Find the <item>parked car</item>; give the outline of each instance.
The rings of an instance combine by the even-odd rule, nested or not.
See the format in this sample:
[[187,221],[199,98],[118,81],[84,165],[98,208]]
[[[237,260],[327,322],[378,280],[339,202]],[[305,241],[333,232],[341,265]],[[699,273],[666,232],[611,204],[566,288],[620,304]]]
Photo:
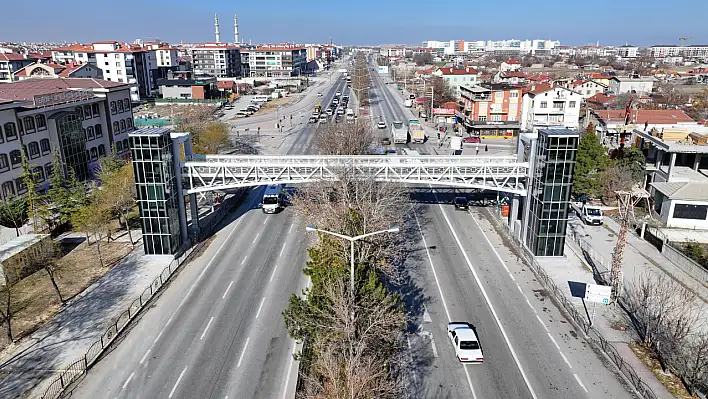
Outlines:
[[317,123],[318,121],[318,117],[314,116],[311,116],[308,121],[310,123]]
[[243,118],[251,116],[250,115],[250,114],[243,112],[240,111],[235,114],[235,117],[239,118]]
[[474,136],[470,137],[466,137],[462,139],[463,143],[480,143],[481,141],[480,137]]
[[387,127],[385,122],[381,121],[379,123],[378,121],[377,128],[380,129],[386,129],[386,127]]

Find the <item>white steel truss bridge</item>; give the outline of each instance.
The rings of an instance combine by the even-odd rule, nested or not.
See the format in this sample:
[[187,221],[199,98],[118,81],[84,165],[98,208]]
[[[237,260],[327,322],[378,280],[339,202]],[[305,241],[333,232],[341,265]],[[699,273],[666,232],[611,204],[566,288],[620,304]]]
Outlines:
[[327,180],[336,180],[339,173],[345,170],[356,175],[384,181],[398,182],[406,184],[429,184],[435,186],[483,189],[526,195],[526,182],[529,166],[528,162],[518,162],[515,157],[443,156],[401,156],[397,155],[381,156],[313,156],[193,155],[182,166],[183,185],[185,194],[192,194],[215,190],[224,190],[242,187],[272,184],[296,184]]

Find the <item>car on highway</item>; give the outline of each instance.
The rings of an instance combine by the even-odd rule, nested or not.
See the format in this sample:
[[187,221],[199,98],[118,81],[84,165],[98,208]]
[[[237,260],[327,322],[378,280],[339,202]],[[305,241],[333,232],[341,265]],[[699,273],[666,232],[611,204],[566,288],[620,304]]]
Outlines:
[[333,115],[334,112],[332,108],[329,108],[326,110],[326,114],[330,116]]
[[253,114],[254,113],[256,112],[251,109],[245,108],[246,109],[241,109],[239,112],[248,114],[249,116]]
[[319,123],[327,123],[328,119],[327,115],[323,114],[321,115],[320,115],[319,119]]
[[235,117],[239,118],[243,118],[251,116],[249,115],[251,114],[247,113],[239,111],[235,115]]
[[345,109],[340,107],[340,108],[337,109],[336,114],[339,115],[344,115],[345,113]]
[[476,137],[474,136],[472,137],[467,137],[463,138],[462,142],[465,143],[480,143],[481,141],[480,137]]
[[448,336],[454,348],[456,357],[460,362],[467,363],[483,363],[483,353],[480,344],[473,328],[469,323],[463,322],[450,322],[447,327]]
[[310,123],[317,123],[319,118],[318,117],[313,115],[313,116],[310,117],[308,121]]
[[380,129],[386,129],[387,126],[385,122],[384,121],[380,121],[379,123],[378,121],[377,128]]
[[332,104],[335,105],[337,105],[339,103],[339,99],[335,98],[332,100]]
[[323,95],[322,92],[318,92],[317,96],[320,97]]
[[455,208],[455,210],[467,210],[469,205],[468,206],[469,202],[467,198],[463,196],[456,196],[453,201]]
[[338,91],[335,93],[336,98],[337,97],[338,97],[342,95],[342,93]]

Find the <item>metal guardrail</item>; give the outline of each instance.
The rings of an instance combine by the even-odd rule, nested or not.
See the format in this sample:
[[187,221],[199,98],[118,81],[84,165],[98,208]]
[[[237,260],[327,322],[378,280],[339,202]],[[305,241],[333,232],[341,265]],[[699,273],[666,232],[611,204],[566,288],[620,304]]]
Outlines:
[[42,399],[52,399],[60,397],[66,387],[75,381],[86,372],[88,368],[92,366],[104,351],[114,340],[119,334],[169,279],[173,274],[199,245],[187,250],[179,257],[172,260],[168,266],[163,269],[159,276],[155,278],[150,286],[145,289],[139,297],[132,301],[129,307],[119,315],[113,324],[109,326],[98,340],[92,344],[83,356],[77,359],[72,363],[52,381],[42,396]]
[[[531,269],[538,278],[538,280],[547,290],[572,320],[586,335],[588,342],[602,351],[613,363],[644,399],[657,399],[656,393],[639,377],[630,364],[626,363],[612,343],[605,339],[599,331],[589,325],[585,318],[566,297],[564,293],[559,289],[534,258],[534,257],[522,243],[519,238],[511,234],[501,220],[498,212],[492,211],[493,218],[506,237],[512,241],[519,249],[523,260]],[[602,258],[594,261],[603,267],[607,263]],[[576,237],[567,236],[572,242]]]

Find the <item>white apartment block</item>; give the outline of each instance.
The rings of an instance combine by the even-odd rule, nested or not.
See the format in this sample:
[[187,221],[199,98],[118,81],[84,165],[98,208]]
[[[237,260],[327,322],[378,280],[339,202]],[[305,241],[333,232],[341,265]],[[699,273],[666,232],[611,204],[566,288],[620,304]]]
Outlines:
[[48,189],[54,154],[58,153],[66,174],[70,167],[81,181],[91,178],[100,158],[110,154],[113,148],[118,156],[129,157],[128,133],[133,130],[130,84],[95,79],[75,78],[31,79],[0,86],[0,199],[26,194],[27,188],[20,178],[23,172],[21,151],[24,147],[28,161],[34,170],[39,190]]
[[691,45],[687,46],[665,45],[650,46],[651,57],[656,58],[681,57],[685,59],[708,59],[708,45]]
[[581,95],[568,89],[560,87],[553,87],[546,84],[532,85],[530,91],[524,94],[522,99],[521,128],[522,131],[536,131],[540,128],[562,127],[572,129],[577,129],[579,125],[580,106],[583,99]]
[[610,79],[609,89],[614,92],[615,95],[626,93],[648,94],[652,93],[655,80],[652,76],[636,77],[621,77],[615,76]]
[[617,50],[617,56],[621,57],[622,58],[637,58],[639,55],[639,49],[637,46],[625,45],[624,46],[620,46]]
[[285,77],[298,76],[305,70],[307,61],[307,53],[305,48],[301,46],[291,45],[265,45],[249,51],[249,65],[251,77]]
[[587,99],[599,93],[604,93],[608,90],[607,86],[592,80],[580,80],[571,82],[565,87],[578,93],[584,98],[582,99]]
[[153,68],[150,51],[147,47],[110,41],[87,44],[76,44],[69,46],[52,49],[52,58],[59,63],[73,60],[83,63],[88,63],[101,69],[104,80],[135,85],[131,90],[131,100],[136,103],[142,98],[150,97],[156,89],[152,75]]

